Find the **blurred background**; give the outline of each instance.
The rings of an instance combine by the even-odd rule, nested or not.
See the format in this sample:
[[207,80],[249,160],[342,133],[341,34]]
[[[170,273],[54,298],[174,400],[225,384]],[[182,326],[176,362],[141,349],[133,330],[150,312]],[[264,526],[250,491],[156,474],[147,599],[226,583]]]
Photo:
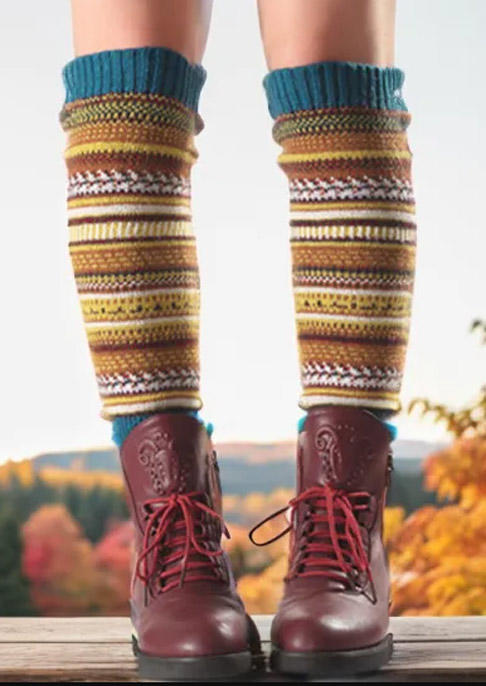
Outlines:
[[[0,5],[0,76],[3,92],[0,125],[2,132],[2,210],[4,242],[0,260],[3,317],[0,455],[0,614],[126,614],[131,536],[115,451],[110,446],[110,425],[99,418],[99,404],[67,251],[62,133],[57,119],[63,100],[61,68],[72,56],[69,4],[66,0],[28,1]],[[394,614],[486,614],[486,398],[482,386],[485,377],[484,218],[486,91],[484,87],[486,4],[480,0],[398,1],[396,64],[406,71],[405,97],[413,117],[410,133],[418,210],[419,244],[414,317],[395,457],[396,468],[386,518],[386,537],[392,566]],[[243,595],[251,612],[273,612],[285,569],[286,540],[264,549],[252,547],[245,534],[251,525],[285,503],[293,492],[298,375],[291,300],[286,181],[274,162],[277,154],[261,83],[265,71],[254,0],[216,0],[205,65],[209,75],[200,106],[206,125],[198,140],[200,159],[194,173],[194,209],[203,283],[202,348],[204,418],[214,423],[225,493],[225,513],[233,536],[228,546]]]

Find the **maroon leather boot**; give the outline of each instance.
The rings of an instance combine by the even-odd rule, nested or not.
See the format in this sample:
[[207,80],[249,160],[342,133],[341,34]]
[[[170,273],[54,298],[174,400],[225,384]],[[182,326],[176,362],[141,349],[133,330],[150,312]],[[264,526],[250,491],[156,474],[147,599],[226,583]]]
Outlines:
[[343,676],[376,670],[390,659],[392,651],[392,637],[389,631],[389,580],[387,560],[382,540],[383,507],[391,469],[390,434],[384,424],[367,411],[353,408],[332,406],[311,409],[299,437],[298,452],[297,495],[291,502],[291,534],[289,564],[284,593],[272,626],[272,667],[282,673],[334,676]]
[[163,681],[229,678],[248,673],[252,667],[252,657],[260,654],[259,637],[255,626],[246,614],[242,601],[236,592],[228,558],[221,548],[221,536],[226,531],[222,519],[221,492],[216,455],[205,427],[196,419],[185,414],[167,413],[153,415],[135,427],[124,442],[121,451],[121,459],[136,536],[136,562],[133,578],[131,604],[134,633],[133,643],[141,678]]

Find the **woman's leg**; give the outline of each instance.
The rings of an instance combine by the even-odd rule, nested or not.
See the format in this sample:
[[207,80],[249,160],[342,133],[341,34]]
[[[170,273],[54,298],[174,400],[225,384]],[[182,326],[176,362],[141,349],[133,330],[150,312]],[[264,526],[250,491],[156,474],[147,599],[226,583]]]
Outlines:
[[270,112],[275,119],[274,138],[284,148],[279,161],[290,182],[291,242],[296,319],[302,382],[301,408],[309,410],[299,436],[299,507],[295,511],[295,534],[285,598],[273,624],[274,664],[284,671],[328,674],[370,671],[390,658],[391,639],[388,633],[388,576],[381,537],[382,511],[390,466],[389,448],[391,428],[378,419],[397,410],[408,336],[414,271],[415,243],[414,204],[410,172],[411,158],[406,136],[409,117],[400,90],[404,75],[393,66],[394,1],[388,0],[259,0],[262,34],[270,72],[265,80]]
[[75,54],[79,56],[106,50],[152,46],[157,47],[161,46],[177,51],[193,63],[200,63],[203,57],[208,35],[212,6],[212,0],[71,0],[72,6],[73,34]]
[[[69,177],[68,209],[71,239],[70,247],[105,417],[115,419],[114,432],[118,444],[123,441],[128,430],[147,412],[165,409],[200,408],[198,343],[199,281],[195,241],[191,226],[190,169],[197,156],[193,138],[201,124],[196,105],[206,75],[200,63],[207,37],[212,0],[72,0],[74,41],[78,57],[64,69],[67,96],[62,120],[69,137],[66,159]],[[95,234],[103,238],[99,243],[90,242]]]
[[236,676],[251,669],[250,640],[258,642],[232,583],[228,563],[221,550],[221,496],[215,455],[207,429],[193,414],[201,405],[199,394],[199,278],[195,239],[191,223],[190,170],[197,156],[193,138],[203,124],[196,110],[206,72],[199,66],[207,36],[210,5],[209,0],[74,0],[74,33],[78,57],[65,67],[66,101],[60,118],[67,133],[68,205],[71,256],[105,416],[114,420],[114,437],[118,444],[135,531],[136,564],[131,599],[140,677],[162,681]]
[[394,64],[395,0],[326,0],[280,0],[259,0],[259,11],[261,32],[267,64],[270,70],[299,66],[324,61],[349,61],[386,67]]

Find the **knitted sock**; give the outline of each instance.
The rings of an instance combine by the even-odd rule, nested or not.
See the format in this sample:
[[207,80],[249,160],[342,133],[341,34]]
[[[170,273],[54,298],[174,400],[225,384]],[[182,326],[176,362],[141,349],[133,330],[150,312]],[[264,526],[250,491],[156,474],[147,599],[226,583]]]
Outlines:
[[411,157],[405,132],[410,118],[400,93],[404,77],[400,70],[351,63],[327,62],[271,72],[265,80],[270,112],[276,120],[273,130],[274,138],[284,149],[278,161],[290,180],[291,242],[296,319],[303,392],[299,403],[303,409],[325,404],[350,405],[371,409],[383,416],[399,409],[399,394],[407,345],[414,273],[415,243],[414,202],[410,175]]
[[203,127],[196,108],[205,76],[204,68],[189,63],[183,56],[162,47],[106,51],[74,59],[63,70],[67,98],[60,117],[69,138],[65,155],[68,173],[68,210],[71,258],[105,418],[179,408],[198,409],[201,405],[199,393],[199,275],[190,204],[190,169],[197,157],[193,136]]

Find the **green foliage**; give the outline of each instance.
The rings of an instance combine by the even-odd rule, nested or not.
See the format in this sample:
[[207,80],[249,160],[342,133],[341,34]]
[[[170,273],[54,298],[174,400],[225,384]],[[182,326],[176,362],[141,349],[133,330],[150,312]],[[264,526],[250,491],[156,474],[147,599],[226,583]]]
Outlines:
[[31,604],[28,581],[23,577],[21,568],[22,560],[22,544],[19,525],[17,520],[9,510],[3,509],[0,513],[0,616],[24,616],[36,614]]
[[6,485],[1,488],[1,511],[6,510],[13,514],[18,525],[22,525],[29,518],[31,514],[39,509],[42,505],[56,503],[64,504],[70,513],[80,524],[87,538],[93,543],[97,543],[105,533],[111,521],[124,520],[128,518],[128,509],[122,493],[109,488],[95,486],[89,489],[83,489],[73,484],[66,486],[52,486],[37,476],[31,485],[22,484],[17,477],[13,476]]

